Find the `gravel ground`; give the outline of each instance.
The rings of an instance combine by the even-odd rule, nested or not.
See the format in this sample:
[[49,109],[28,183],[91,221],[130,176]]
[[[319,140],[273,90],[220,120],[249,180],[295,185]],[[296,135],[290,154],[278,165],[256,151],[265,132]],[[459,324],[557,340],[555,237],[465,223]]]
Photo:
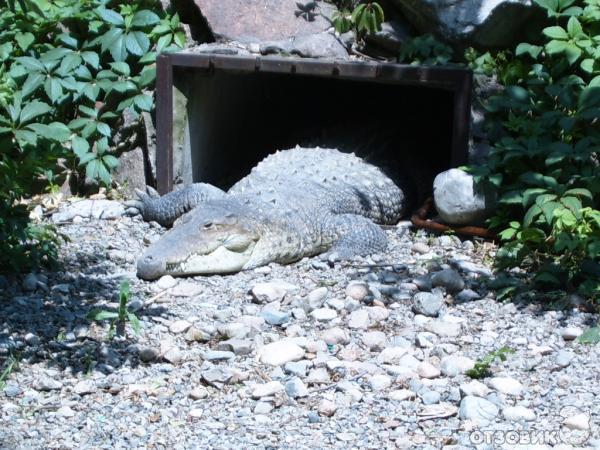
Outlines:
[[[576,310],[548,311],[535,304],[498,303],[484,285],[495,248],[490,244],[460,240],[452,236],[434,237],[403,224],[386,230],[391,246],[386,254],[333,265],[314,257],[288,266],[273,265],[233,275],[142,281],[135,278],[135,258],[165,230],[136,218],[118,217],[119,205],[101,205],[112,209],[111,220],[63,215],[59,229],[71,240],[61,251],[64,264],[62,272],[33,274],[17,279],[0,279],[0,361],[5,368],[11,354],[19,360],[0,393],[0,448],[101,449],[147,448],[151,449],[340,448],[348,449],[415,448],[600,448],[600,345],[584,346],[573,340],[598,317]],[[129,308],[140,318],[141,332],[136,336],[128,323],[125,337],[108,338],[108,323],[91,322],[85,318],[92,308],[116,309],[121,278],[130,276],[133,295]],[[476,382],[464,374],[476,361],[504,345],[515,350],[506,360],[493,362],[489,376]]]

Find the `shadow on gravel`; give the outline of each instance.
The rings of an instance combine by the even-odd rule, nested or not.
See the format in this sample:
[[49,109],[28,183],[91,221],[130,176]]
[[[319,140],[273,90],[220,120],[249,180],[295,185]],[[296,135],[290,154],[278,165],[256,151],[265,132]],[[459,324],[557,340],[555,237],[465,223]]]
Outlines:
[[[102,258],[92,255],[78,254],[76,264],[71,257],[63,261],[63,271],[37,275],[37,289],[28,292],[22,289],[22,280],[13,279],[4,289],[0,288],[0,375],[12,360],[25,360],[30,364],[43,361],[61,370],[67,369],[73,373],[87,373],[95,369],[109,374],[122,365],[137,366],[138,361],[135,336],[130,325],[126,324],[126,338],[108,339],[109,322],[92,322],[86,317],[93,308],[117,311],[120,284],[123,274],[109,274],[102,265]],[[144,293],[138,294],[133,282],[131,303],[139,320],[166,315],[166,308],[158,306],[143,307]]]

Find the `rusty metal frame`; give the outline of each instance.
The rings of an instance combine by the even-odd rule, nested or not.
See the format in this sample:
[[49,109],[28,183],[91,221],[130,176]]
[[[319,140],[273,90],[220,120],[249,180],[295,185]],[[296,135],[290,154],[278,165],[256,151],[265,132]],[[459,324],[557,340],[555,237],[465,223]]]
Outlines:
[[454,92],[454,107],[451,152],[451,162],[453,166],[459,166],[467,162],[469,133],[472,79],[472,73],[469,69],[449,67],[415,66],[386,63],[321,60],[267,56],[238,56],[180,53],[162,54],[157,59],[156,101],[157,105],[156,119],[157,145],[156,157],[157,187],[161,195],[173,189],[173,85],[174,69],[183,68],[208,72],[215,71],[254,72],[292,74],[322,77],[332,77],[341,79],[435,88]]

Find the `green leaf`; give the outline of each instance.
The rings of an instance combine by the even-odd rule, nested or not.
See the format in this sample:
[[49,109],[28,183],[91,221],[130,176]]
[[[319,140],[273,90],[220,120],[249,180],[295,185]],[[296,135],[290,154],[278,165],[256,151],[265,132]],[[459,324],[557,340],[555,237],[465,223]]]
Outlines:
[[95,52],[90,51],[86,51],[81,53],[81,56],[85,62],[93,68],[98,70],[99,64],[99,55]]
[[37,135],[35,132],[28,130],[19,130],[15,131],[15,137],[17,140],[21,145],[29,143],[29,144],[36,145],[37,143]]
[[25,124],[34,118],[52,111],[53,108],[45,103],[35,100],[34,101],[27,103],[23,108],[20,113],[19,120],[21,124]]
[[531,204],[535,202],[537,196],[538,196],[547,192],[547,189],[543,188],[529,188],[531,189],[526,189],[523,194],[523,198],[522,202],[524,208],[528,208]]
[[135,334],[138,335],[140,334],[141,328],[140,322],[136,315],[134,313],[128,312],[127,317],[130,323]]
[[44,85],[44,89],[48,97],[52,103],[56,103],[63,95],[63,89],[61,84],[58,79],[50,77],[46,79]]
[[61,62],[60,69],[61,73],[65,75],[67,74],[80,65],[82,61],[82,57],[76,52],[72,52],[64,57]]
[[88,320],[100,321],[116,319],[119,315],[115,312],[105,310],[95,309],[89,312],[87,316]]
[[571,210],[577,219],[581,219],[581,214],[582,204],[580,200],[576,197],[567,196],[561,198],[560,201],[564,206]]
[[523,226],[525,227],[529,227],[537,217],[541,214],[542,214],[542,210],[538,205],[534,204],[529,208],[524,217],[523,222]]
[[577,342],[584,344],[592,345],[600,343],[600,326],[595,326],[597,327],[592,327],[586,330],[577,338]]
[[159,39],[156,46],[156,51],[157,53],[161,53],[165,47],[166,48],[172,42],[173,36],[170,34],[160,37]]
[[568,44],[565,48],[565,54],[567,58],[567,59],[571,65],[573,64],[578,60],[582,53],[582,50],[578,47],[577,46],[572,44]]
[[65,46],[73,49],[77,49],[78,45],[78,40],[74,37],[66,33],[62,33],[57,36],[57,41]]
[[28,77],[22,87],[21,91],[23,98],[27,97],[28,95],[32,93],[40,87],[45,79],[44,75],[38,72],[32,72]]
[[551,224],[553,223],[554,213],[557,208],[561,208],[561,207],[560,203],[554,201],[550,201],[540,205],[546,221],[546,223]]
[[153,104],[153,100],[151,96],[144,94],[138,94],[140,95],[136,95],[133,99],[133,102],[140,110],[149,112],[152,110]]
[[532,59],[537,59],[542,50],[541,46],[534,45],[526,43],[520,43],[517,47],[515,52],[516,56],[520,56],[524,54],[528,54]]
[[568,33],[561,27],[559,26],[552,26],[550,27],[544,28],[542,31],[544,35],[552,39],[563,40],[567,40],[569,37]]
[[524,241],[535,243],[543,243],[546,238],[546,234],[541,229],[537,228],[527,228],[522,230],[520,234],[520,239]]
[[116,73],[126,76],[130,76],[130,69],[129,65],[125,62],[111,62],[110,65],[111,69]]
[[589,58],[582,60],[580,64],[581,69],[589,73],[593,73],[595,60],[590,58]]
[[15,39],[20,48],[25,52],[33,42],[34,42],[35,38],[33,34],[29,32],[24,32],[26,33],[18,33],[15,35]]
[[580,23],[576,17],[570,17],[570,18],[567,25],[567,29],[568,33],[571,38],[575,38],[579,37],[583,35],[583,31]]
[[600,86],[591,86],[591,82],[590,85],[582,91],[579,97],[578,102],[578,110],[581,111],[591,108],[595,107],[600,106]]
[[112,89],[117,92],[122,93],[124,93],[128,91],[137,91],[138,89],[136,85],[131,81],[120,81],[112,84]]
[[557,40],[553,40],[551,41],[545,45],[546,52],[550,54],[555,54],[564,52],[568,44],[564,41]]
[[67,126],[62,123],[58,122],[54,122],[48,125],[42,124],[31,124],[26,127],[36,131],[37,134],[42,136],[47,139],[53,140],[61,143],[70,140],[71,136],[71,130]]
[[103,162],[107,167],[112,169],[116,168],[119,164],[118,160],[115,156],[108,154],[102,157]]
[[111,178],[110,174],[105,166],[101,160],[97,160],[98,176],[98,177],[104,184],[108,186],[111,182]]
[[15,59],[24,67],[29,70],[40,72],[45,72],[46,68],[42,62],[32,57],[19,57]]
[[110,47],[109,46],[109,51],[112,57],[116,61],[124,61],[127,56],[127,51],[125,43],[125,38],[121,35],[113,41]]
[[160,20],[159,16],[153,12],[148,10],[142,10],[137,12],[133,15],[132,26],[137,27],[144,27],[153,25],[157,24]]
[[140,31],[134,31],[127,34],[125,38],[125,44],[128,50],[133,54],[137,56],[141,56],[149,50],[150,46],[150,41],[146,34]]
[[184,48],[186,43],[186,36],[184,32],[183,31],[179,31],[174,34],[174,41],[177,46],[181,48]]
[[100,17],[105,21],[113,25],[121,26],[125,23],[123,18],[120,14],[115,11],[109,9],[103,8],[98,8],[96,11]]
[[147,66],[140,72],[139,85],[141,87],[146,87],[154,83],[154,82],[156,78],[156,67],[154,66]]
[[84,105],[79,105],[79,110],[90,117],[95,118],[97,118],[98,114],[98,110],[95,109]]
[[99,133],[103,135],[103,136],[110,137],[111,135],[111,130],[108,124],[101,122],[97,122],[96,127]]
[[90,146],[87,140],[82,138],[78,136],[74,136],[71,142],[71,146],[75,154],[80,158],[82,157],[89,152]]
[[582,197],[587,199],[592,202],[593,198],[592,194],[588,189],[580,188],[576,188],[572,189],[569,189],[563,194],[578,197]]
[[150,53],[146,53],[143,57],[140,58],[138,62],[141,64],[143,64],[154,63],[156,60],[157,52],[148,52]]

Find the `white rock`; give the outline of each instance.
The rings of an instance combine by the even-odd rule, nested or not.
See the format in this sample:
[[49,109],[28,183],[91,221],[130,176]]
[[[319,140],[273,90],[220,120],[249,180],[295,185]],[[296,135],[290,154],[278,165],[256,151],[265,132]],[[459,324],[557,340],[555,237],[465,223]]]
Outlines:
[[380,331],[373,331],[367,332],[362,334],[361,339],[362,343],[371,351],[380,351],[385,348],[386,342],[386,334]]
[[63,406],[56,411],[56,415],[59,417],[66,418],[70,418],[74,417],[76,413],[68,406]]
[[310,384],[322,384],[329,383],[331,380],[328,373],[326,369],[321,367],[311,370],[305,381]]
[[391,364],[400,361],[400,359],[408,353],[408,349],[401,347],[387,347],[378,355],[377,360],[380,363],[387,364]]
[[189,397],[194,400],[198,400],[206,398],[210,395],[208,391],[205,387],[201,386],[195,388],[189,393]]
[[280,284],[276,283],[269,283],[267,282],[263,283],[258,283],[251,289],[251,293],[254,300],[259,303],[265,303],[284,300],[283,299],[287,293],[287,291]]
[[99,200],[85,199],[60,208],[59,211],[52,215],[52,220],[55,222],[63,222],[71,220],[77,216],[84,218],[88,218],[92,217],[98,219],[114,219],[122,216],[125,211],[124,207],[120,202],[108,200]]
[[361,329],[365,330],[369,328],[370,322],[369,314],[368,309],[362,308],[352,312],[349,316],[348,323],[348,327],[352,329]]
[[398,401],[403,401],[416,398],[416,394],[412,391],[408,389],[401,389],[399,390],[395,390],[388,393],[387,398],[391,400]]
[[590,424],[589,422],[590,418],[588,414],[582,413],[567,418],[564,420],[563,425],[568,428],[572,430],[590,430]]
[[511,407],[507,407],[502,410],[503,416],[508,420],[516,422],[521,420],[528,421],[533,421],[536,419],[536,415],[534,411],[530,409],[523,406],[515,406]]
[[204,410],[199,408],[194,408],[189,411],[189,417],[193,419],[198,419],[202,417],[204,413]]
[[169,328],[170,332],[177,334],[182,333],[186,331],[191,327],[190,323],[184,320],[179,320],[172,322]]
[[567,327],[560,330],[560,334],[562,338],[566,341],[571,341],[575,339],[580,336],[583,332],[582,328],[576,327]]
[[278,381],[272,381],[267,383],[255,386],[251,394],[252,398],[257,399],[264,397],[268,397],[284,391],[284,386]]
[[368,295],[369,291],[367,284],[362,282],[353,282],[347,285],[345,292],[347,296],[351,297],[351,298],[360,302]]
[[298,361],[304,357],[305,352],[299,345],[286,341],[276,341],[260,348],[257,353],[260,361],[266,364],[274,366],[279,366],[291,361]]
[[507,377],[494,377],[489,380],[489,385],[497,391],[508,395],[519,396],[523,393],[523,385],[517,380],[513,378]]
[[428,362],[423,362],[418,365],[417,370],[418,375],[422,378],[431,379],[439,377],[441,373],[440,369],[439,369]]
[[292,398],[296,398],[305,397],[309,395],[309,390],[299,378],[295,377],[288,381],[285,386],[285,390],[288,396]]
[[476,380],[474,380],[468,383],[461,384],[459,388],[462,396],[472,396],[485,397],[489,394],[490,390],[486,385]]
[[441,364],[441,373],[446,376],[453,377],[466,372],[474,367],[475,362],[471,359],[467,357],[463,356],[447,356],[442,359]]
[[377,391],[383,390],[388,388],[391,386],[392,382],[391,378],[386,375],[379,374],[372,376],[369,380],[369,384],[372,390]]
[[323,416],[330,417],[334,415],[337,409],[337,407],[335,403],[327,399],[322,399],[318,406],[318,410],[319,414]]
[[323,304],[328,295],[328,291],[327,287],[320,287],[310,292],[307,297],[308,304],[310,305],[312,309],[316,309],[322,307]]
[[177,283],[177,282],[173,276],[169,275],[164,275],[157,280],[156,285],[160,290],[170,289],[170,288],[174,287]]
[[197,296],[202,293],[204,289],[202,285],[192,282],[187,281],[183,281],[178,284],[170,289],[169,292],[172,295],[178,297],[193,297]]
[[334,327],[326,330],[321,334],[321,338],[325,341],[327,345],[347,344],[350,340],[349,334],[343,329],[338,327]]
[[472,175],[458,169],[451,169],[437,175],[433,184],[435,206],[441,218],[446,222],[452,224],[476,224],[485,219],[493,205],[493,197],[484,193],[476,184]]
[[333,309],[327,308],[319,308],[312,311],[311,315],[315,320],[320,321],[329,321],[334,319],[338,316],[337,312]]
[[92,380],[81,380],[74,386],[73,391],[75,393],[82,396],[85,395],[90,394],[96,391],[97,390],[96,386]]
[[461,331],[461,324],[459,323],[448,322],[440,320],[434,320],[425,324],[425,329],[430,332],[442,337],[456,337],[460,335]]
[[368,308],[367,308],[370,320],[374,323],[378,323],[384,321],[389,317],[390,313],[388,309],[384,307],[380,306],[373,306]]
[[462,420],[471,420],[475,422],[481,422],[486,423],[494,419],[499,413],[498,407],[493,403],[483,398],[472,396],[465,396],[460,403],[459,415]]

